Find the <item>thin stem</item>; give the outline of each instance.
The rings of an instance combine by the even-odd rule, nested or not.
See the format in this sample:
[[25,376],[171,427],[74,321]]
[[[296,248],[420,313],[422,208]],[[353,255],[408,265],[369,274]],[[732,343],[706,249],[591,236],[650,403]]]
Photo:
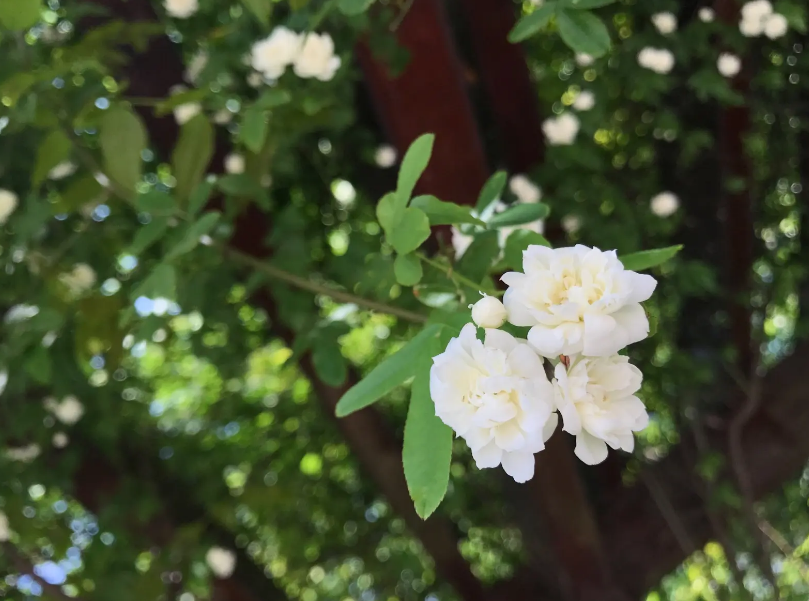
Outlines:
[[432,259],[421,253],[417,253],[418,258],[426,264],[441,272],[445,275],[457,285],[461,284],[475,290],[481,291],[491,296],[501,296],[504,292],[497,290],[492,289],[484,290],[482,285],[473,281],[454,271],[449,267],[443,265],[439,262]]

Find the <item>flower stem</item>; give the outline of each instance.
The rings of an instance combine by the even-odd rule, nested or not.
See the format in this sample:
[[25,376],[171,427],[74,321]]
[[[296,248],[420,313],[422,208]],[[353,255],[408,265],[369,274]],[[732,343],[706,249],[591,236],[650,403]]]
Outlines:
[[418,258],[426,264],[441,272],[458,286],[462,285],[472,289],[480,291],[490,296],[500,296],[504,293],[498,290],[492,289],[475,282],[459,273],[455,272],[452,268],[444,265],[437,261],[428,257],[422,253],[417,253]]

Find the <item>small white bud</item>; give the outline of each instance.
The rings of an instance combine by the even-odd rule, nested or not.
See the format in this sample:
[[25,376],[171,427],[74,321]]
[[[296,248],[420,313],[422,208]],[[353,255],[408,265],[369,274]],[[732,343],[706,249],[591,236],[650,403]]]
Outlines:
[[472,318],[476,325],[483,328],[490,329],[497,329],[505,323],[507,316],[506,308],[500,300],[492,296],[484,295],[483,298],[476,302],[472,308]]

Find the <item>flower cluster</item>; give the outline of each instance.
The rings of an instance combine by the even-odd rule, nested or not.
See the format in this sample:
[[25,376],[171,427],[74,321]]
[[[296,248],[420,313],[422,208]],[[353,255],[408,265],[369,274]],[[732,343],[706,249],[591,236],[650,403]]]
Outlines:
[[[525,482],[534,475],[534,454],[541,451],[562,417],[563,429],[576,437],[576,455],[587,464],[601,463],[607,456],[607,446],[629,452],[634,448],[634,433],[643,429],[649,421],[644,404],[635,396],[641,385],[642,373],[617,352],[649,335],[649,323],[641,302],[648,300],[657,286],[653,277],[626,270],[614,252],[581,246],[555,249],[532,245],[523,254],[523,272],[507,272],[501,279],[508,286],[502,303],[492,296],[485,296],[472,307],[473,323],[465,325],[458,337],[451,340],[444,352],[435,357],[430,376],[430,389],[437,416],[466,441],[479,468],[502,466],[517,482]],[[513,326],[530,328],[524,340],[499,329],[506,320]],[[476,325],[485,329],[484,341],[478,340]],[[553,378],[546,376],[545,360],[553,367]]]
[[573,113],[562,113],[562,114],[545,120],[542,125],[542,129],[547,141],[551,145],[569,145],[573,144],[579,130],[580,124],[579,120]]
[[219,547],[211,547],[206,554],[206,562],[209,568],[216,578],[223,579],[229,578],[233,573],[236,563],[236,556],[232,551]]
[[675,58],[670,50],[647,47],[641,50],[638,54],[637,59],[640,66],[653,71],[659,74],[666,74],[670,72],[674,66],[675,62]]
[[772,4],[767,0],[753,0],[743,5],[741,11],[742,18],[739,24],[740,32],[747,37],[757,37],[764,35],[771,39],[777,39],[784,36],[788,30],[788,22],[785,16],[774,12]]
[[742,63],[740,58],[734,54],[725,52],[720,54],[717,61],[717,68],[720,74],[730,78],[735,77],[740,72]]
[[250,56],[250,65],[266,80],[276,80],[284,73],[287,67],[291,66],[298,77],[305,78],[315,78],[322,81],[330,81],[341,64],[341,58],[335,55],[333,40],[328,33],[319,34],[315,33],[299,34],[283,26],[275,28],[268,37],[255,43],[252,48]]

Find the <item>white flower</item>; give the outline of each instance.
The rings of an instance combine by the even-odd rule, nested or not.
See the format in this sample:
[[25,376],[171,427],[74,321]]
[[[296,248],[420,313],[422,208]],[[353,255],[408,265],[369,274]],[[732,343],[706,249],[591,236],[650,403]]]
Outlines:
[[224,162],[225,171],[230,174],[240,174],[245,172],[245,160],[243,156],[232,152],[231,154],[227,155]]
[[522,174],[516,174],[509,179],[509,189],[517,198],[520,203],[526,203],[531,204],[539,202],[542,196],[541,189],[526,176]]
[[8,381],[8,372],[7,370],[3,370],[1,371],[0,372],[0,396],[5,391]]
[[741,9],[742,20],[747,21],[761,21],[773,13],[773,7],[769,0],[753,0],[744,4]]
[[736,55],[729,53],[721,53],[717,61],[717,68],[720,74],[726,77],[733,77],[738,74],[741,68],[741,59]]
[[168,14],[173,17],[184,19],[191,16],[197,12],[199,7],[198,0],[164,0],[164,6]]
[[8,448],[5,452],[6,457],[11,460],[25,463],[29,463],[38,457],[40,453],[40,447],[36,444],[31,444],[21,447]]
[[255,43],[252,47],[250,57],[250,64],[254,69],[270,79],[278,79],[284,72],[287,66],[291,65],[300,53],[302,40],[300,35],[285,27],[280,26],[275,28],[268,38]]
[[85,263],[79,263],[74,265],[73,269],[70,272],[59,274],[59,281],[68,288],[73,295],[80,295],[89,290],[96,284],[96,273],[90,266]]
[[484,328],[495,329],[501,327],[505,322],[507,317],[507,313],[505,308],[501,301],[495,297],[484,294],[482,298],[473,305],[471,313],[473,321],[478,326]]
[[11,307],[5,315],[3,321],[7,324],[19,323],[32,318],[39,313],[39,308],[36,306],[25,304],[19,304]]
[[374,156],[375,162],[380,168],[390,168],[397,162],[397,152],[395,148],[387,143],[377,148]]
[[577,53],[575,56],[575,61],[579,67],[585,67],[589,66],[593,64],[595,59],[591,55],[584,53]]
[[16,194],[6,189],[0,189],[0,225],[5,224],[8,219],[18,206],[18,198]]
[[231,122],[233,117],[233,113],[227,109],[221,109],[214,114],[213,118],[213,122],[219,125],[225,125]]
[[646,47],[639,52],[637,59],[640,66],[651,70],[659,74],[665,74],[671,71],[675,63],[674,55],[668,49],[659,49],[650,47]]
[[52,443],[54,447],[59,449],[64,448],[68,445],[69,441],[68,436],[63,432],[58,432],[53,435],[52,439]]
[[671,192],[661,192],[652,198],[650,202],[650,206],[652,213],[659,217],[664,218],[671,216],[678,210],[680,203],[679,198]]
[[201,113],[202,109],[201,104],[194,102],[190,103],[187,103],[176,106],[173,110],[174,117],[178,125],[183,125],[192,119],[192,118]]
[[66,178],[75,173],[77,166],[76,164],[70,161],[64,161],[53,167],[49,172],[47,176],[50,179],[56,181]]
[[558,417],[552,411],[552,386],[546,378],[541,358],[525,343],[500,330],[486,329],[485,343],[477,339],[475,325],[466,324],[458,337],[452,339],[443,353],[435,357],[430,376],[430,389],[437,416],[468,443],[478,468],[493,468],[499,465],[517,482],[525,482],[534,475],[534,453],[541,451],[557,425]]
[[788,30],[788,21],[784,15],[775,13],[768,17],[764,26],[764,34],[769,38],[774,40],[784,36]]
[[247,76],[246,81],[248,85],[252,88],[258,88],[267,83],[266,79],[262,73],[256,72],[252,72]]
[[581,219],[577,215],[569,214],[564,217],[561,222],[562,229],[566,232],[570,234],[575,233],[580,229],[581,225]]
[[670,12],[662,12],[654,14],[651,18],[652,22],[659,32],[664,35],[669,35],[677,30],[677,20],[675,15]]
[[57,420],[66,425],[72,425],[78,422],[84,414],[84,408],[82,404],[75,396],[70,395],[63,398],[62,402],[58,402],[52,397],[46,398],[43,403],[45,409],[54,414]]
[[195,83],[206,66],[208,62],[208,54],[203,51],[199,51],[194,56],[189,63],[184,74],[184,79],[190,83]]
[[294,71],[299,77],[306,78],[314,77],[322,81],[330,81],[341,64],[341,58],[334,55],[334,45],[331,36],[327,33],[320,34],[308,33],[305,38],[299,53],[296,57],[293,66]]
[[474,240],[474,236],[465,234],[461,230],[455,226],[452,226],[451,231],[451,242],[455,252],[455,260],[459,259],[465,252]]
[[0,511],[0,542],[5,542],[9,540],[10,536],[10,529],[8,520],[6,514]]
[[762,21],[742,20],[739,24],[740,32],[746,37],[757,37],[763,34],[764,26],[764,22]]
[[225,579],[231,576],[235,568],[236,562],[236,556],[232,551],[219,547],[213,547],[208,550],[205,560],[208,566],[215,576],[221,579]]
[[713,9],[709,7],[703,7],[699,9],[698,15],[700,20],[707,23],[713,21],[715,17],[715,13]]
[[575,454],[586,464],[593,465],[603,462],[607,456],[607,446],[632,453],[634,446],[633,432],[643,430],[648,424],[648,417],[644,404],[634,395],[641,388],[642,374],[625,356],[613,355],[600,358],[572,357],[568,369],[561,361],[556,365],[554,382],[555,404],[563,419],[563,430],[576,436]]
[[572,105],[573,108],[578,111],[589,111],[595,106],[595,96],[590,90],[582,90],[576,97]]
[[542,356],[551,357],[583,353],[588,356],[602,356],[614,354],[628,345],[646,338],[649,331],[648,319],[640,303],[648,299],[655,289],[656,281],[650,276],[625,270],[614,251],[603,251],[581,245],[554,249],[531,244],[523,254],[524,273],[510,272],[503,275],[501,279],[509,287],[504,296],[504,303],[509,314],[508,321],[517,326],[531,326],[527,340]]
[[579,120],[573,113],[564,113],[560,115],[545,120],[541,126],[549,145],[568,145],[573,144],[579,129]]

